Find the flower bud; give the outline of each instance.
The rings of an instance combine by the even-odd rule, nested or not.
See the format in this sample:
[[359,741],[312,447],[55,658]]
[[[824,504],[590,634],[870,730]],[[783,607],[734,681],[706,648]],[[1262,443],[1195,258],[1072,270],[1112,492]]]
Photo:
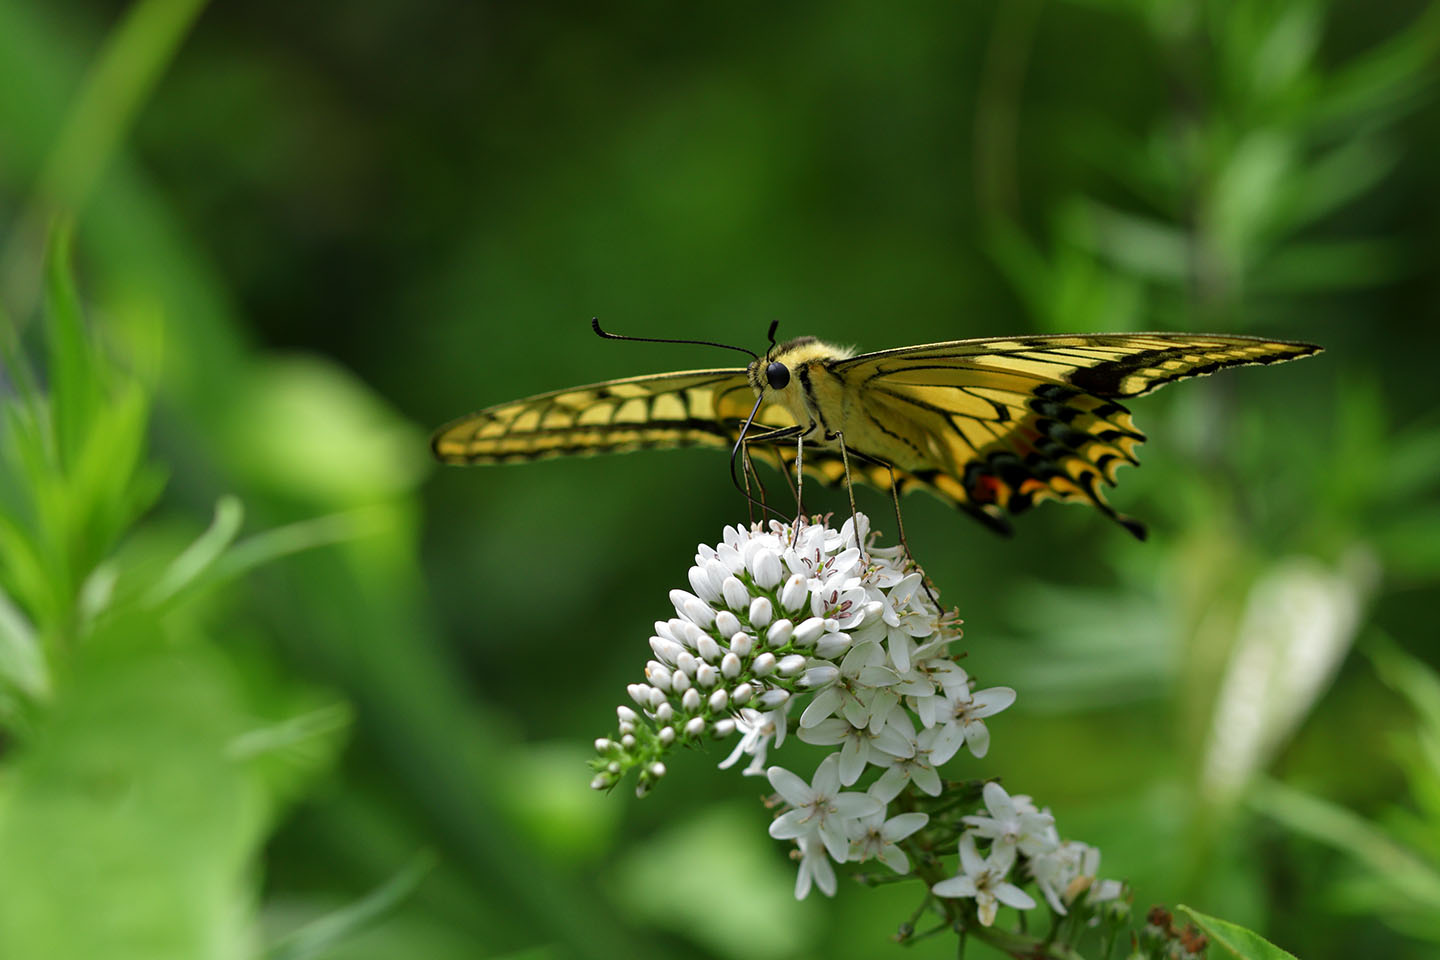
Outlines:
[[753,577],[757,585],[764,589],[771,589],[780,583],[783,578],[783,570],[779,557],[774,551],[767,549],[759,549],[754,555],[751,568]]
[[699,663],[695,656],[687,651],[682,653],[677,657],[676,664],[676,671],[673,673],[682,673],[692,677]]
[[743,610],[747,609],[751,598],[748,590],[740,580],[733,576],[728,576],[722,583],[721,590],[725,604],[732,610]]
[[751,668],[753,673],[758,677],[763,677],[768,675],[774,671],[777,661],[775,655],[769,652],[764,652],[757,656],[753,662]]
[[686,690],[681,699],[681,705],[684,710],[692,713],[696,711],[701,707],[702,699],[700,692],[696,688],[692,687]]
[[748,682],[743,682],[735,687],[731,699],[733,705],[738,706],[742,705],[749,701],[753,693],[753,686]]
[[728,610],[722,610],[716,614],[715,628],[722,637],[729,637],[742,630],[742,626],[735,614]]
[[713,687],[718,681],[719,676],[716,667],[707,663],[703,663],[697,669],[695,681],[698,686],[707,689]]
[[683,610],[686,617],[698,626],[708,628],[713,624],[715,616],[715,610],[698,597],[693,597],[686,600]]
[[610,739],[604,737],[595,739],[594,746],[597,753],[606,753],[613,749],[615,745]]
[[662,746],[670,746],[674,741],[676,736],[673,726],[668,725],[659,730],[658,739]]
[[727,717],[715,723],[712,727],[712,734],[717,739],[723,739],[727,738],[733,734],[736,728],[736,724],[733,719]]
[[678,656],[686,651],[679,642],[657,635],[650,638],[651,649],[660,660],[667,664],[674,665]]
[[788,643],[793,633],[793,623],[787,619],[782,619],[773,623],[767,631],[767,644],[772,647],[782,647]]
[[634,722],[638,719],[638,715],[632,709],[627,706],[621,705],[616,710],[619,721],[624,722]]
[[830,660],[838,659],[851,646],[851,638],[848,634],[841,632],[825,632],[816,643],[815,652],[817,656]]
[[748,618],[752,627],[758,630],[768,625],[773,617],[773,606],[767,597],[756,597],[750,603],[748,614]]
[[792,695],[784,689],[774,688],[765,691],[757,698],[756,702],[758,707],[765,710],[773,709],[781,706],[789,700]]
[[742,663],[739,657],[733,651],[725,654],[720,664],[720,670],[722,675],[728,679],[733,679],[739,676],[742,667]]
[[800,654],[790,654],[780,659],[777,670],[780,676],[785,677],[794,676],[806,668],[807,658]]
[[621,737],[621,746],[627,750],[633,749],[636,744],[636,739],[633,734],[626,734]]
[[721,598],[721,593],[709,576],[708,572],[699,566],[693,566],[688,571],[689,579],[692,589],[697,596],[706,602],[715,603]]
[[645,675],[650,684],[660,690],[669,690],[671,683],[671,671],[661,663],[653,661],[646,667]]
[[828,685],[840,676],[839,668],[832,664],[818,664],[806,670],[799,682],[800,686],[810,689]]
[[793,641],[796,646],[803,647],[811,647],[826,629],[826,622],[821,617],[810,617],[794,629]]
[[690,737],[697,737],[703,733],[705,729],[705,722],[702,717],[696,716],[687,722],[684,729],[685,734]]
[[747,634],[742,632],[738,632],[730,637],[730,650],[738,657],[748,657],[753,651],[755,643],[754,638]]
[[713,663],[721,657],[722,653],[720,646],[712,637],[706,634],[697,644],[697,652],[703,661],[709,663]]
[[663,723],[668,723],[673,717],[673,708],[669,702],[662,704],[655,709],[654,719],[658,722]]
[[711,712],[717,713],[726,709],[729,703],[729,693],[722,687],[715,690],[709,698],[708,705]]
[[795,573],[786,583],[780,595],[781,606],[788,611],[798,611],[806,605],[808,595],[805,577]]
[[692,687],[692,681],[689,673],[682,670],[677,670],[672,674],[671,683],[671,689],[673,692],[683,694]]

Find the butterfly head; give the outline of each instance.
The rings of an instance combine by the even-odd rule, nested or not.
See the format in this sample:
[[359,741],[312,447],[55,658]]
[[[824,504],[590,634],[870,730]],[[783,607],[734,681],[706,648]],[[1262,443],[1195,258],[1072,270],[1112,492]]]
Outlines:
[[796,370],[799,366],[811,360],[835,355],[835,348],[825,345],[812,336],[803,336],[778,344],[773,343],[767,353],[751,362],[747,369],[748,378],[757,395],[767,392],[782,394],[790,387]]

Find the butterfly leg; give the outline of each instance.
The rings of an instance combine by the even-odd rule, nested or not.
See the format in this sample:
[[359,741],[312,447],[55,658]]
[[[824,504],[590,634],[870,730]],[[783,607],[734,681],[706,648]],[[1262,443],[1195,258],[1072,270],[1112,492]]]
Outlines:
[[861,554],[862,569],[869,566],[869,560],[864,543],[860,536],[857,512],[853,492],[853,483],[849,463],[849,456],[842,431],[837,431],[832,434],[826,434],[826,440],[838,440],[841,453],[845,479],[845,485],[851,512],[851,520]]
[[742,457],[742,474],[745,478],[745,485],[752,528],[755,522],[753,510],[755,505],[754,499],[749,496],[750,486],[750,479],[753,478],[760,495],[758,504],[761,509],[762,521],[771,511],[767,503],[767,491],[756,469],[747,443],[743,446]]
[[792,524],[792,546],[798,542],[798,532],[804,516],[803,505],[803,458],[804,432],[797,436],[797,449],[795,463],[796,482],[795,486],[796,502],[797,506],[795,519]]
[[916,567],[922,576],[921,584],[930,600],[939,608],[939,602],[928,580],[910,548],[905,533],[897,483],[892,465],[884,463],[889,474],[889,486],[897,524],[898,537],[906,555]]

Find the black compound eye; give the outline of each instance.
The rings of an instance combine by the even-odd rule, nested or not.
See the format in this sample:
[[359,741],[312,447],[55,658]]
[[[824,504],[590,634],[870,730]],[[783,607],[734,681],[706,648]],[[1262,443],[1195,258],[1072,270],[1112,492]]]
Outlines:
[[771,362],[766,369],[766,377],[770,387],[777,390],[784,389],[790,381],[790,372],[784,364],[777,362]]

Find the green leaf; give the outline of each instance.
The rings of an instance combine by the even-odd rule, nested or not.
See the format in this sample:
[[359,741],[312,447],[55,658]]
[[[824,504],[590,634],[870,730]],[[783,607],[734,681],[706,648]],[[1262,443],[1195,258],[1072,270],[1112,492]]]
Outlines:
[[21,691],[33,699],[43,699],[50,693],[51,683],[48,668],[35,629],[4,593],[0,590],[0,683],[7,684]]
[[360,900],[310,923],[279,941],[266,952],[266,960],[312,960],[326,955],[341,942],[368,927],[410,895],[435,865],[436,857],[428,851],[419,854],[396,875]]
[[153,608],[161,606],[172,600],[210,568],[235,538],[243,522],[244,511],[241,502],[233,496],[226,496],[217,501],[214,518],[209,528],[175,559],[145,596],[145,604]]
[[1210,957],[1226,956],[1249,960],[1296,960],[1294,955],[1276,946],[1252,931],[1233,923],[1206,915],[1184,905],[1178,905],[1178,909],[1186,914],[1210,939]]
[[54,453],[63,470],[76,460],[95,414],[101,404],[102,388],[96,356],[85,325],[71,265],[71,233],[67,224],[61,223],[53,229],[48,253],[46,276],[47,354],[52,419],[57,448]]
[[223,660],[193,646],[136,656],[150,643],[154,622],[136,623],[87,644],[41,725],[22,747],[7,752],[0,815],[0,956],[19,958],[104,957],[108,960],[242,960],[258,881],[255,869],[269,806],[255,773],[225,754],[247,711],[236,696],[235,679]]

